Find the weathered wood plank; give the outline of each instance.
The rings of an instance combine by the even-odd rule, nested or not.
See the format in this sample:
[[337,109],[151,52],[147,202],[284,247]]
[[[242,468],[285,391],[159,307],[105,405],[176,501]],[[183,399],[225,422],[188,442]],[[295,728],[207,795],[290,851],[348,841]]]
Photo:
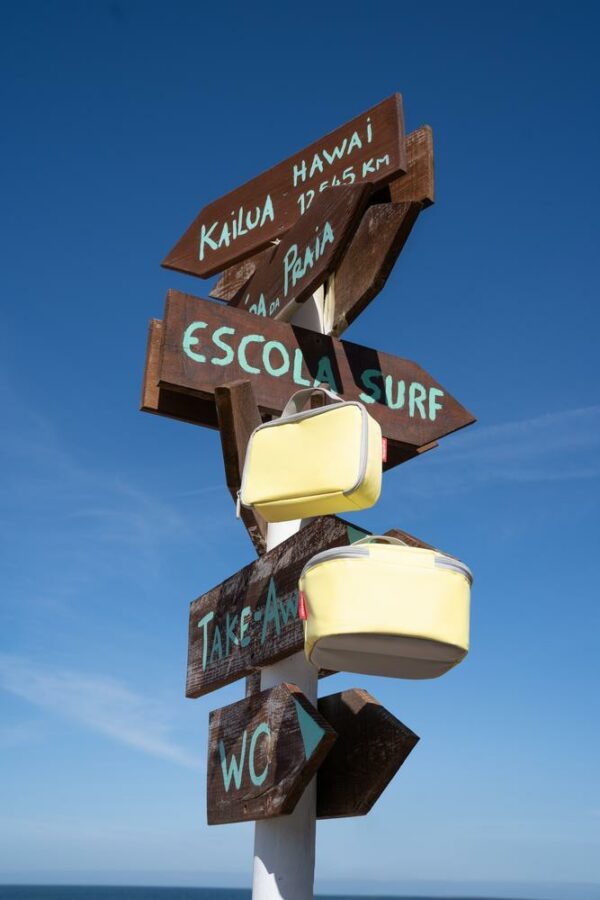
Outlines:
[[335,336],[341,335],[369,304],[383,288],[408,238],[421,210],[420,203],[381,203],[369,207],[335,275],[331,333]]
[[309,208],[318,194],[330,187],[368,182],[381,186],[407,168],[401,95],[394,95],[233,191],[204,207],[164,260],[163,266],[203,277],[216,273],[262,249],[275,239],[282,237]]
[[[227,487],[235,503],[240,488],[247,445],[253,431],[262,421],[253,393],[251,384],[247,381],[239,381],[216,388],[215,393],[215,402],[222,447]],[[266,551],[267,523],[259,513],[245,507],[240,507],[240,517],[259,555]]]
[[394,178],[388,185],[390,201],[394,203],[405,202],[420,202],[424,208],[433,204],[435,200],[434,165],[433,134],[431,127],[425,125],[408,134],[406,140],[406,148],[408,169],[405,175]]
[[262,262],[246,287],[231,305],[255,314],[288,322],[302,303],[317,290],[331,272],[337,268],[366,208],[372,185],[363,184],[354,186],[345,186],[327,190],[320,194],[308,210],[284,236],[272,254]]
[[209,297],[230,302],[234,302],[248,283],[259,266],[265,261],[271,257],[275,249],[275,245],[270,245],[262,251],[226,269],[220,276],[214,287],[209,292]]
[[419,740],[418,736],[395,717],[365,690],[353,689],[322,698],[318,702],[318,709],[338,735],[336,742],[317,774],[317,817],[321,819],[364,815],[368,813]]
[[394,528],[385,532],[385,535],[397,538],[410,546],[433,550],[440,550],[429,543],[427,543],[403,530]]
[[164,389],[158,385],[158,378],[162,341],[163,324],[161,320],[151,319],[149,325],[146,357],[140,410],[194,424],[201,424],[206,427],[218,428],[217,415],[214,400]]
[[[395,204],[402,203],[419,203],[421,209],[433,204],[435,198],[434,173],[433,136],[430,126],[425,125],[408,134],[405,143],[407,166],[406,173],[392,179],[386,188],[376,194],[377,206],[385,208],[385,201]],[[273,250],[268,249],[223,272],[218,282],[210,292],[211,297],[231,302],[237,298],[254,273],[256,269]],[[360,256],[364,251],[364,243],[357,236],[350,244],[349,253],[351,257]],[[387,275],[382,278],[375,270],[371,277],[373,283],[383,288]],[[379,221],[376,216],[371,222],[369,229],[376,239],[381,238],[376,229]],[[389,260],[382,254],[382,264],[389,266]],[[360,264],[358,260],[352,265],[355,270],[360,270]],[[392,212],[388,211],[387,217],[392,218]],[[340,335],[342,330],[337,330],[336,337]],[[341,326],[343,319],[338,316]],[[402,249],[401,243],[398,252]]]
[[215,388],[235,380],[251,381],[261,414],[280,414],[291,394],[300,387],[327,382],[346,400],[361,400],[379,422],[390,449],[396,444],[419,448],[473,422],[475,418],[428,373],[413,362],[353,343],[339,341],[326,335],[268,319],[169,290],[166,303],[159,377],[159,387],[209,399],[214,397]]
[[[146,359],[141,409],[146,412],[169,417],[196,425],[217,429],[218,425],[216,406],[212,399],[205,399],[192,394],[172,391],[157,385],[162,336],[162,321],[154,319],[150,324],[149,338]],[[423,448],[417,448],[399,443],[390,445],[387,462],[383,465],[386,470],[409,460],[436,445],[435,442]],[[272,417],[267,413],[261,414],[264,421]]]
[[247,675],[255,669],[271,664],[304,649],[303,623],[298,616],[298,582],[303,566],[315,553],[334,547],[344,546],[368,534],[337,516],[318,517],[302,530],[194,601],[190,608],[187,679],[186,696],[199,697]]
[[209,744],[207,772],[207,817],[209,825],[264,819],[292,812],[306,787],[326,757],[335,741],[335,731],[295,685],[283,683],[276,687],[250,696],[236,703],[212,712],[209,719]]

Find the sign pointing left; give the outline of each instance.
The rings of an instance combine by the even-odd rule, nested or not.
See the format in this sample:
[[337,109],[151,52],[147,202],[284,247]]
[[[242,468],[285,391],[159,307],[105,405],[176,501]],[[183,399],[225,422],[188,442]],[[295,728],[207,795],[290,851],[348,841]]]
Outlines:
[[207,800],[208,825],[267,818],[292,812],[306,787],[329,752],[336,738],[335,731],[295,685],[284,683],[210,713]]
[[319,194],[331,188],[368,182],[377,185],[383,185],[407,170],[401,95],[395,94],[250,181],[204,207],[161,264],[168,268],[204,277],[208,277],[257,252],[287,232],[309,209]]

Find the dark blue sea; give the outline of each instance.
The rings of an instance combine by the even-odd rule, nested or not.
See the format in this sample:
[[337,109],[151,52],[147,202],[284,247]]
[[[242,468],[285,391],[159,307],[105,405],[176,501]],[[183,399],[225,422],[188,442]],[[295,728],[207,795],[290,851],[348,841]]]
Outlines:
[[[111,886],[46,886],[0,885],[0,900],[251,900],[251,890],[245,889],[210,888],[197,888],[183,887],[179,888]],[[372,897],[344,895],[329,895],[319,897],[315,895],[315,900],[439,900],[439,898],[411,897]],[[464,900],[464,898],[452,898],[452,900]],[[472,897],[467,900],[477,900]]]
[[[186,887],[176,888],[152,887],[78,886],[46,886],[0,885],[0,900],[250,900],[252,891],[245,889],[210,888],[194,888]],[[317,896],[314,900],[436,900],[436,898],[416,897],[374,897],[340,895]],[[464,900],[464,898],[455,897],[451,900]],[[467,900],[478,900],[472,896]]]

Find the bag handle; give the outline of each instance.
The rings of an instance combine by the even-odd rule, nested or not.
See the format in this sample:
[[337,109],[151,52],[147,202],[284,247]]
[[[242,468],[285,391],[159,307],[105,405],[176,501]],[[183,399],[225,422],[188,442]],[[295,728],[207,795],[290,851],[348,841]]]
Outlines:
[[314,387],[300,390],[294,393],[287,402],[283,410],[280,418],[285,418],[298,413],[312,396],[316,394],[321,394],[326,396],[335,402],[343,402],[339,396],[331,390],[321,387]]
[[382,542],[394,545],[409,546],[404,540],[387,535],[369,535],[352,543],[353,546],[378,542]]

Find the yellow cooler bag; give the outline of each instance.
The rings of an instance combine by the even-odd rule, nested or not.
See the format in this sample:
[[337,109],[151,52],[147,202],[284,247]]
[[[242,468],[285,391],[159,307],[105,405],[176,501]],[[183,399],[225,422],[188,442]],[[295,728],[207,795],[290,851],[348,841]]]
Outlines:
[[300,579],[300,614],[305,620],[305,652],[309,661],[320,668],[359,673],[416,679],[438,677],[460,662],[468,652],[471,572],[463,563],[438,551],[408,546],[395,538],[371,536],[344,547],[328,550],[314,556],[305,566]]
[[[380,495],[382,472],[382,438],[380,426],[368,413],[364,405],[356,401],[343,401],[335,394],[322,388],[309,388],[295,393],[287,403],[280,418],[258,426],[251,435],[247,450],[239,499],[244,506],[254,508],[270,523],[367,508],[375,504]],[[302,411],[303,407],[314,393],[326,395],[335,402],[329,405]]]

